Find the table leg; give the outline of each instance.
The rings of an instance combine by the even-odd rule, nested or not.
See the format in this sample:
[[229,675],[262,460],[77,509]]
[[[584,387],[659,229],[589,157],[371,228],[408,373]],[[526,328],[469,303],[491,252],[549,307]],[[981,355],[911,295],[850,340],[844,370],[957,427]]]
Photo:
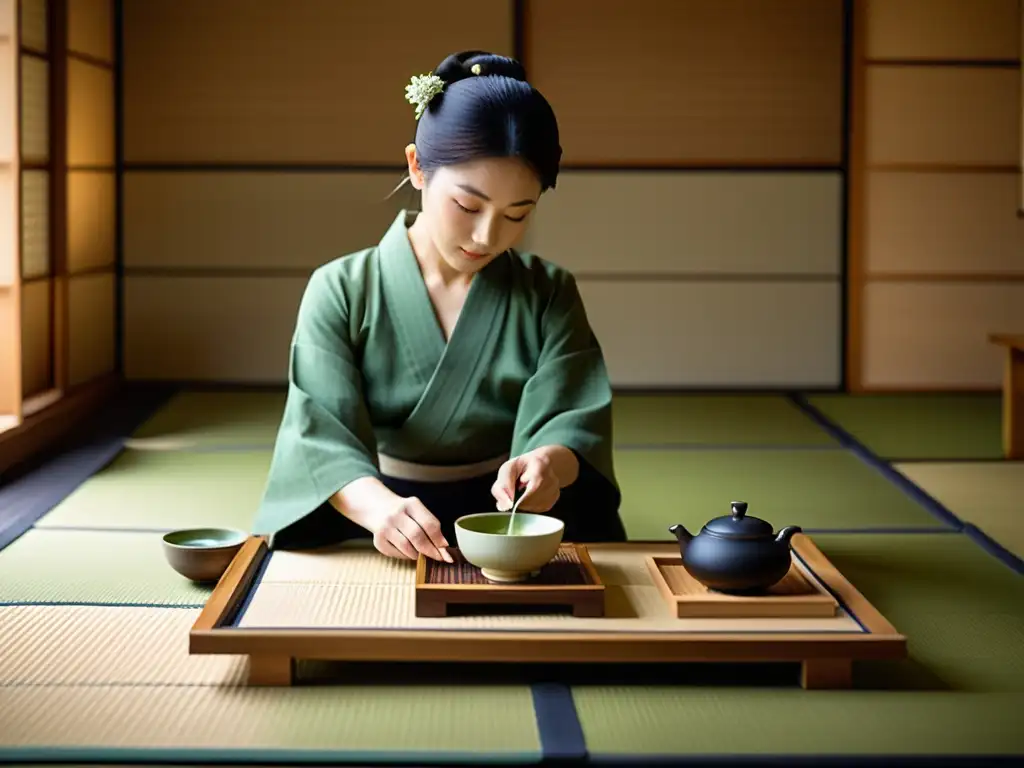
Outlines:
[[264,656],[250,655],[249,660],[248,685],[257,686],[288,686],[292,684],[294,662],[292,658],[281,656]]
[[415,616],[422,618],[441,618],[447,616],[447,604],[442,596],[436,595],[426,591],[421,592],[418,589],[415,599]]
[[1024,351],[1008,348],[1004,375],[1003,398],[1003,441],[1005,458],[1012,460],[1024,459]]
[[580,618],[602,618],[605,614],[605,603],[603,594],[599,593],[593,596],[588,595],[583,599],[578,599],[573,603],[572,610],[572,616]]
[[801,684],[804,689],[843,689],[852,687],[852,659],[810,659],[802,662]]

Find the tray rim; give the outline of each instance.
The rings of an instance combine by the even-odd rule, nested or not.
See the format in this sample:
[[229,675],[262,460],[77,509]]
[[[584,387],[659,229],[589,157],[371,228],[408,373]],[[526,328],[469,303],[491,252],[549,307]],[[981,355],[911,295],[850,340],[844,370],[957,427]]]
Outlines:
[[[800,557],[791,557],[791,567],[797,570],[814,591],[813,595],[770,595],[754,597],[703,594],[685,595],[675,594],[662,570],[663,566],[667,564],[682,568],[681,555],[672,553],[665,555],[648,555],[644,558],[649,574],[659,590],[668,607],[678,612],[684,604],[762,603],[773,604],[799,603],[826,604],[841,610],[842,604],[810,567],[803,563]],[[744,618],[743,614],[738,614],[733,618]]]
[[[907,639],[840,573],[806,534],[797,534],[791,543],[815,574],[833,591],[844,610],[856,617],[864,632],[697,632],[507,631],[460,629],[249,629],[230,626],[270,554],[267,535],[253,535],[243,544],[213,591],[189,632],[189,653],[361,661],[593,662],[604,663],[635,662],[865,660],[902,659],[907,657]],[[589,550],[659,549],[671,553],[677,542],[630,542],[587,543]]]
[[414,587],[416,591],[488,591],[499,590],[506,593],[591,592],[604,591],[605,587],[590,557],[586,544],[565,542],[559,546],[559,551],[567,549],[573,550],[587,574],[591,583],[585,584],[500,584],[496,583],[474,584],[460,584],[430,583],[426,582],[426,569],[428,565],[426,556],[421,553],[417,560]]

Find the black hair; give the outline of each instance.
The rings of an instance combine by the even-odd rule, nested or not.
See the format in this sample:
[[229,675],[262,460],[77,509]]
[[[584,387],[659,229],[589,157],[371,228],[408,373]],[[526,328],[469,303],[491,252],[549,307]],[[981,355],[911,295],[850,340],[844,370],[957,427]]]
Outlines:
[[443,91],[432,98],[418,121],[414,140],[421,169],[427,173],[436,168],[488,157],[516,157],[527,163],[539,176],[543,191],[555,187],[562,153],[557,122],[553,109],[543,95],[527,82],[523,66],[514,59],[482,51],[467,51],[447,56],[432,73],[445,83]]

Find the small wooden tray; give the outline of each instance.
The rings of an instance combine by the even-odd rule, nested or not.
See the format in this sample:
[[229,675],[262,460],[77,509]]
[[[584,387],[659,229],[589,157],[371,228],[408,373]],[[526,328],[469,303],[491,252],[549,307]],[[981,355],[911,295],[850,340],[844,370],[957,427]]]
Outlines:
[[787,575],[764,595],[750,596],[729,595],[711,590],[693,578],[684,568],[678,556],[670,557],[653,556],[645,558],[650,575],[677,618],[806,618],[835,616],[839,604],[827,590],[807,578],[794,561]]
[[576,617],[602,617],[604,613],[604,587],[584,544],[562,544],[556,556],[534,576],[525,581],[511,584],[499,584],[488,581],[477,567],[466,562],[457,548],[448,548],[455,562],[451,564],[436,561],[420,555],[417,565],[415,589],[415,613],[417,617],[444,617],[452,605],[509,606],[565,606]]

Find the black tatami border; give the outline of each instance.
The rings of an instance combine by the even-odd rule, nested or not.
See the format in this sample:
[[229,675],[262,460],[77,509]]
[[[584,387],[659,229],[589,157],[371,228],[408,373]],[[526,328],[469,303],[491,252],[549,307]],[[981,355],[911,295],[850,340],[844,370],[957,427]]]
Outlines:
[[789,397],[797,407],[844,446],[902,490],[953,531],[962,533],[997,560],[1018,573],[1024,574],[1024,560],[1008,550],[975,526],[962,520],[936,499],[895,469],[890,462],[880,457],[851,434],[813,405],[801,393],[791,393]]

